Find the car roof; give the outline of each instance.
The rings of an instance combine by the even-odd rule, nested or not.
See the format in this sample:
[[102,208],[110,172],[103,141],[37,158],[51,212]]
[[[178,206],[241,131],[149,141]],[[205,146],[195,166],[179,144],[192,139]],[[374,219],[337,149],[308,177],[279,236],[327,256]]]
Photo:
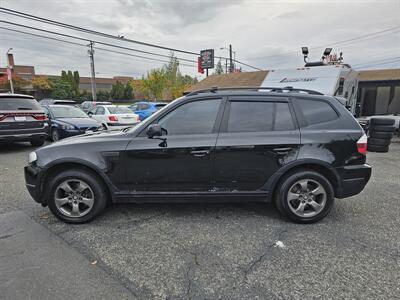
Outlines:
[[0,97],[6,97],[10,98],[8,97],[23,98],[34,99],[34,97],[30,95],[22,94],[18,94],[4,93],[0,93]]

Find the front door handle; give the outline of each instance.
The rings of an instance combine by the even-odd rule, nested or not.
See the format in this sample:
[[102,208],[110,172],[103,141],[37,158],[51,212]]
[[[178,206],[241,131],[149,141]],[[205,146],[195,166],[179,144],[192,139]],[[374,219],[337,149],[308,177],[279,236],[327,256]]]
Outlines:
[[209,154],[211,152],[208,150],[193,150],[190,152],[193,156],[198,157],[203,157]]
[[279,154],[285,154],[293,150],[293,148],[287,147],[285,148],[274,148],[273,151]]

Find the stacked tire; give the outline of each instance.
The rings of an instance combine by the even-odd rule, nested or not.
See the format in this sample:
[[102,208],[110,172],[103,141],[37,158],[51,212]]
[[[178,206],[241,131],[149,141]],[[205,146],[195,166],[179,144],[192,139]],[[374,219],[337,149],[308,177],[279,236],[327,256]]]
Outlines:
[[394,125],[395,121],[394,119],[384,118],[371,118],[369,126],[369,135],[367,149],[371,152],[388,152],[390,143],[394,133],[395,129]]

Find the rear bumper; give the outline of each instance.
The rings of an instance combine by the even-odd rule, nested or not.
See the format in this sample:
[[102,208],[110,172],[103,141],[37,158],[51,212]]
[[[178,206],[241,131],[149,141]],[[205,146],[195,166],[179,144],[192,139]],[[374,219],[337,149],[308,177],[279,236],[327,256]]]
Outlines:
[[352,196],[360,193],[368,182],[371,176],[372,170],[371,166],[367,164],[358,165],[342,167],[337,170],[340,176],[341,180],[340,184],[335,196],[338,198],[344,198]]
[[44,203],[44,200],[41,194],[40,181],[40,168],[36,167],[32,165],[27,165],[29,166],[25,166],[24,171],[25,179],[25,183],[29,193],[34,200],[38,203]]
[[135,126],[136,125],[140,123],[138,122],[136,123],[127,124],[115,123],[107,123],[108,129],[113,130],[121,130],[127,127]]
[[46,128],[40,128],[38,129],[28,129],[12,130],[14,131],[9,130],[5,131],[5,130],[0,131],[0,140],[3,141],[30,141],[36,139],[43,139],[47,137]]

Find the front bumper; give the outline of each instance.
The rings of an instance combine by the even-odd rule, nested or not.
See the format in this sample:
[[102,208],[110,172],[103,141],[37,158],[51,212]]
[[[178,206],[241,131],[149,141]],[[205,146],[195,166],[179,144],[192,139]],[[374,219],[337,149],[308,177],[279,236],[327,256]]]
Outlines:
[[25,182],[29,193],[34,200],[38,203],[44,204],[46,202],[45,201],[42,196],[41,189],[41,173],[41,169],[38,167],[33,165],[29,165],[24,167]]
[[372,167],[366,163],[362,165],[358,165],[342,167],[337,170],[341,179],[341,181],[335,195],[338,198],[344,198],[359,194],[363,190],[365,186],[368,182],[371,176],[372,171]]

